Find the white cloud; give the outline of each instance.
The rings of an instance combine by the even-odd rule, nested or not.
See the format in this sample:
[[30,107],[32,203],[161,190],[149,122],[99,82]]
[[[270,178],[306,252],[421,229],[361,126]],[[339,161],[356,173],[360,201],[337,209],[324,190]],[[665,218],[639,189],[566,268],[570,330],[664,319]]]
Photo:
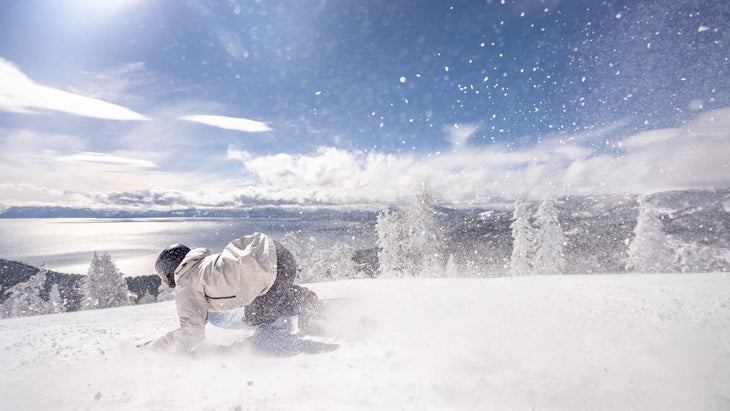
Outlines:
[[212,115],[188,115],[180,117],[180,119],[188,121],[195,122],[211,126],[227,129],[253,133],[270,131],[273,130],[264,123],[259,121],[242,118],[231,117]]
[[[467,147],[442,154],[387,153],[323,147],[310,154],[282,153],[257,157],[231,145],[203,166],[190,167],[182,173],[158,172],[151,167],[150,154],[116,152],[104,155],[90,154],[82,150],[64,154],[66,161],[43,161],[54,157],[53,152],[38,153],[33,144],[27,148],[27,155],[16,159],[0,153],[0,175],[17,184],[12,187],[0,187],[0,201],[6,202],[10,192],[17,199],[59,197],[57,190],[73,193],[76,201],[82,192],[89,205],[123,206],[146,205],[151,207],[240,206],[263,204],[379,204],[408,202],[424,184],[444,201],[462,204],[484,204],[494,197],[534,196],[574,194],[646,193],[671,189],[730,186],[730,108],[706,113],[679,128],[644,132],[615,141],[620,151],[605,149],[603,144],[596,145],[594,139],[566,136],[543,139],[541,143],[516,149],[496,145]],[[240,161],[245,174],[232,175],[233,167],[220,168],[228,160]],[[28,139],[16,138],[17,144]]]
[[302,155],[280,154],[256,158],[245,162],[246,169],[258,177],[262,183],[261,190],[281,201],[292,201],[296,202],[309,201],[330,203],[369,202],[381,199],[388,201],[399,197],[401,193],[412,188],[420,169],[414,157],[407,155],[368,153],[360,151],[351,152],[334,148],[322,148],[312,155]]
[[261,183],[255,187],[258,194],[280,201],[306,201],[344,203],[393,202],[405,201],[425,183],[445,200],[462,203],[477,202],[494,195],[509,197],[524,195],[536,196],[566,194],[643,193],[671,189],[730,185],[730,108],[706,114],[680,128],[652,131],[629,137],[620,142],[624,153],[597,151],[583,138],[556,138],[537,145],[515,150],[497,146],[466,148],[453,152],[419,158],[411,154],[390,154],[323,148],[310,155],[281,154],[250,159],[244,163],[248,171],[255,175]]
[[227,149],[227,154],[226,158],[230,160],[246,161],[252,158],[251,154],[246,151],[238,149],[230,144]]
[[623,140],[619,144],[620,147],[624,147],[628,149],[638,149],[655,146],[664,142],[670,141],[675,138],[681,133],[681,129],[660,129],[658,130],[653,130],[640,133]]
[[445,129],[446,137],[446,141],[457,147],[461,147],[465,146],[468,140],[478,129],[476,125],[472,124],[455,124],[446,128]]
[[149,120],[145,116],[125,107],[98,99],[84,96],[70,92],[39,84],[33,81],[9,61],[0,58],[0,110],[21,113],[35,113],[48,110],[88,117],[115,120]]
[[155,163],[145,160],[117,156],[104,153],[90,152],[83,152],[58,158],[59,161],[66,162],[94,163],[121,166],[140,168],[152,168],[157,167]]

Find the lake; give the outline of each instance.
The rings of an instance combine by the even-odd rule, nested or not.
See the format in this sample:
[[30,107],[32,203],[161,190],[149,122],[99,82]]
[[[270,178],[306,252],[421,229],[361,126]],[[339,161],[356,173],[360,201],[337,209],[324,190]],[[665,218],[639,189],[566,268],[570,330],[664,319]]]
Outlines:
[[85,274],[94,252],[108,252],[125,275],[130,276],[153,274],[155,258],[161,250],[172,243],[182,243],[192,247],[206,247],[217,253],[232,239],[255,232],[266,233],[279,240],[287,232],[295,233],[299,240],[315,244],[315,248],[326,248],[337,242],[344,242],[358,248],[374,247],[376,237],[373,224],[348,221],[308,221],[297,219],[263,219],[221,218],[217,219],[183,218],[141,219],[0,219],[0,258],[19,261],[38,266],[44,264],[48,269],[61,272]]

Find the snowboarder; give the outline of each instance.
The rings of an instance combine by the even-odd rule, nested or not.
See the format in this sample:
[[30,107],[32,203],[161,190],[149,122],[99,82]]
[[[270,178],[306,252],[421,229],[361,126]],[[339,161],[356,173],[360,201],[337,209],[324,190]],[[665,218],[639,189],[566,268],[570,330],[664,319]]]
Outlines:
[[229,328],[243,328],[247,326],[277,327],[312,312],[319,301],[316,294],[310,290],[293,284],[297,271],[295,258],[285,247],[265,234],[257,233],[236,239],[229,243],[221,253],[215,254],[204,248],[191,249],[184,245],[178,244],[171,245],[160,253],[155,266],[155,271],[168,286],[175,289],[175,300],[180,321],[180,328],[146,344],[158,349],[174,346],[190,349],[204,339],[206,322]]

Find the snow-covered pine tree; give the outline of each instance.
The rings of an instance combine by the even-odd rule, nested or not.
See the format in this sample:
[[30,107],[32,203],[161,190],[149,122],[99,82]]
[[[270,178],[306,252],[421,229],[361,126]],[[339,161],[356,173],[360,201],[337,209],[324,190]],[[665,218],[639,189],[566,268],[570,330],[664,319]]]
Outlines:
[[296,233],[292,232],[287,232],[280,238],[280,242],[286,249],[290,251],[297,261],[303,258],[303,251],[301,241],[298,237]]
[[403,245],[405,234],[402,229],[403,223],[400,221],[403,219],[402,215],[390,209],[385,209],[378,213],[376,227],[378,239],[377,244],[379,248],[378,257],[381,277],[397,277],[406,270],[402,256],[404,255]]
[[349,278],[355,278],[359,275],[357,265],[354,260],[355,254],[355,248],[342,242],[338,242],[329,248],[314,251],[310,253],[310,258],[301,261],[302,270],[300,278],[304,282],[339,280]]
[[32,276],[25,282],[17,284],[6,291],[9,296],[0,307],[0,314],[3,317],[17,317],[37,315],[52,313],[53,309],[52,305],[40,296],[44,288],[46,279],[46,270],[42,269]]
[[458,268],[453,254],[449,254],[446,265],[444,271],[444,276],[449,278],[453,278],[458,277]]
[[417,276],[425,275],[438,276],[443,269],[441,246],[442,231],[439,221],[439,213],[436,209],[433,196],[424,191],[416,197],[416,201],[409,206],[396,211],[384,210],[378,215],[377,222],[378,245],[379,249],[378,255],[381,275],[388,277]]
[[683,273],[692,272],[716,272],[727,271],[728,261],[725,260],[730,259],[730,250],[708,246],[697,242],[683,242],[673,237],[669,242],[672,249],[675,250],[675,266],[677,270]]
[[511,228],[513,245],[510,263],[510,274],[516,276],[528,275],[531,273],[533,252],[535,237],[534,229],[530,221],[530,207],[528,203],[521,199],[517,199],[514,206]]
[[558,274],[563,272],[564,266],[564,259],[563,248],[566,240],[559,222],[558,213],[554,199],[545,199],[539,206],[535,216],[535,223],[537,227],[535,239],[535,251],[533,265],[533,272],[536,274]]
[[48,301],[50,313],[61,313],[66,311],[67,302],[62,296],[59,288],[57,284],[54,284],[49,292]]
[[166,301],[170,301],[175,299],[174,289],[169,287],[163,282],[162,282],[158,289],[157,301],[160,302]]
[[131,294],[128,289],[127,284],[122,273],[118,269],[109,254],[105,253],[99,256],[95,251],[86,276],[83,281],[82,286],[83,299],[81,305],[81,309],[90,309],[105,308],[129,305],[131,302]]
[[150,292],[146,291],[139,299],[137,303],[138,304],[146,304],[153,303],[157,301],[154,295],[150,294]]
[[651,272],[666,272],[675,271],[673,265],[674,255],[669,245],[669,241],[665,232],[657,210],[654,206],[642,197],[639,201],[639,213],[636,226],[634,230],[634,237],[629,245],[628,252],[627,270],[634,272],[648,273]]

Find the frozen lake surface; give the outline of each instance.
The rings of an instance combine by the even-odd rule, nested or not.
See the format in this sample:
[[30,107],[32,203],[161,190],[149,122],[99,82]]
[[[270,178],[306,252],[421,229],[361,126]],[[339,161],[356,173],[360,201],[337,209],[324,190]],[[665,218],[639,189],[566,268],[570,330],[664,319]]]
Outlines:
[[294,232],[300,239],[317,243],[317,247],[325,247],[337,241],[343,241],[358,247],[369,243],[374,245],[374,232],[371,227],[357,223],[341,221],[308,221],[296,219],[253,219],[231,218],[211,219],[189,218],[169,218],[165,219],[0,219],[0,258],[20,261],[34,265],[45,264],[48,269],[61,272],[85,274],[94,251],[101,253],[108,252],[124,274],[130,276],[152,274],[156,255],[169,244],[182,243],[192,247],[205,247],[215,251],[220,250],[232,239],[254,232],[263,232],[278,238],[288,232]]

